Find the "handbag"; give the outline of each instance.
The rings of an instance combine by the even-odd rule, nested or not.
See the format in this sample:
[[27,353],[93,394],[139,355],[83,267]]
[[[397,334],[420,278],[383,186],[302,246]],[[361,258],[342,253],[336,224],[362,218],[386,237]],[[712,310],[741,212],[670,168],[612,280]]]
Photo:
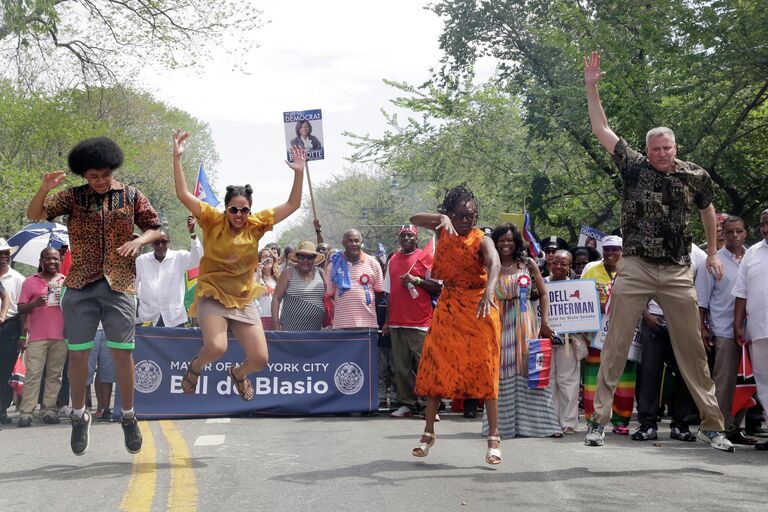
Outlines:
[[12,371],[8,384],[18,396],[22,396],[26,372],[26,368],[23,359],[23,350],[19,355]]

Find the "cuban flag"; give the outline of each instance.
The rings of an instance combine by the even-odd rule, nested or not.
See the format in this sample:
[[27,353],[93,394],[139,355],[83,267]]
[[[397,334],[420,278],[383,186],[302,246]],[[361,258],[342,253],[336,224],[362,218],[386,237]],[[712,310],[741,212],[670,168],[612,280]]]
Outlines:
[[216,197],[209,183],[204,171],[203,163],[201,161],[199,168],[196,185],[195,184],[194,195],[200,200],[207,203],[215,208],[221,203]]
[[526,210],[524,213],[524,224],[523,231],[522,235],[524,239],[528,244],[529,253],[530,257],[534,258],[538,258],[541,251],[540,247],[538,243],[530,231],[530,220],[529,215]]

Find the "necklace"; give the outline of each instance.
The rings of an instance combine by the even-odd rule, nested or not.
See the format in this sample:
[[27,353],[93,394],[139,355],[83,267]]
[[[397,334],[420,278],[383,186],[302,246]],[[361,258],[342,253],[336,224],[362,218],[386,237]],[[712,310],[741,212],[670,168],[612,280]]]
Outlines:
[[501,268],[508,271],[514,269],[512,268],[518,265],[517,262],[513,262],[512,264],[508,265],[501,265]]

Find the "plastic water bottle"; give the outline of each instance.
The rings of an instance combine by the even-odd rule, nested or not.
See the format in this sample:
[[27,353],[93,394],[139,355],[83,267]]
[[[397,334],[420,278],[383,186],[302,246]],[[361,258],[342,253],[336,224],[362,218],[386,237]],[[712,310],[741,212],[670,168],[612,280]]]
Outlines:
[[407,286],[409,292],[412,298],[415,299],[418,297],[419,293],[419,291],[418,291],[413,283],[408,283]]

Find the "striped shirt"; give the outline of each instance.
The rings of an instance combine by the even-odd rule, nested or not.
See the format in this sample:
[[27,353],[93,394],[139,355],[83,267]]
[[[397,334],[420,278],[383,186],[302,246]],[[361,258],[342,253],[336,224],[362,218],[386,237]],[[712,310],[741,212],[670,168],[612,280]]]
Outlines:
[[290,279],[284,294],[280,319],[284,331],[320,331],[325,314],[324,303],[325,286],[319,269],[315,267],[313,271],[313,277],[311,281],[305,281],[299,274],[294,267],[289,266],[286,271],[290,273]]
[[[352,288],[340,295],[334,281],[329,279],[327,295],[334,296],[335,300],[334,316],[332,325],[332,329],[359,328],[378,328],[375,294],[383,292],[383,275],[381,267],[376,259],[361,252],[359,261],[353,263],[347,260]],[[364,274],[368,277],[368,293],[371,302],[367,304],[366,292],[361,282],[361,278]]]

